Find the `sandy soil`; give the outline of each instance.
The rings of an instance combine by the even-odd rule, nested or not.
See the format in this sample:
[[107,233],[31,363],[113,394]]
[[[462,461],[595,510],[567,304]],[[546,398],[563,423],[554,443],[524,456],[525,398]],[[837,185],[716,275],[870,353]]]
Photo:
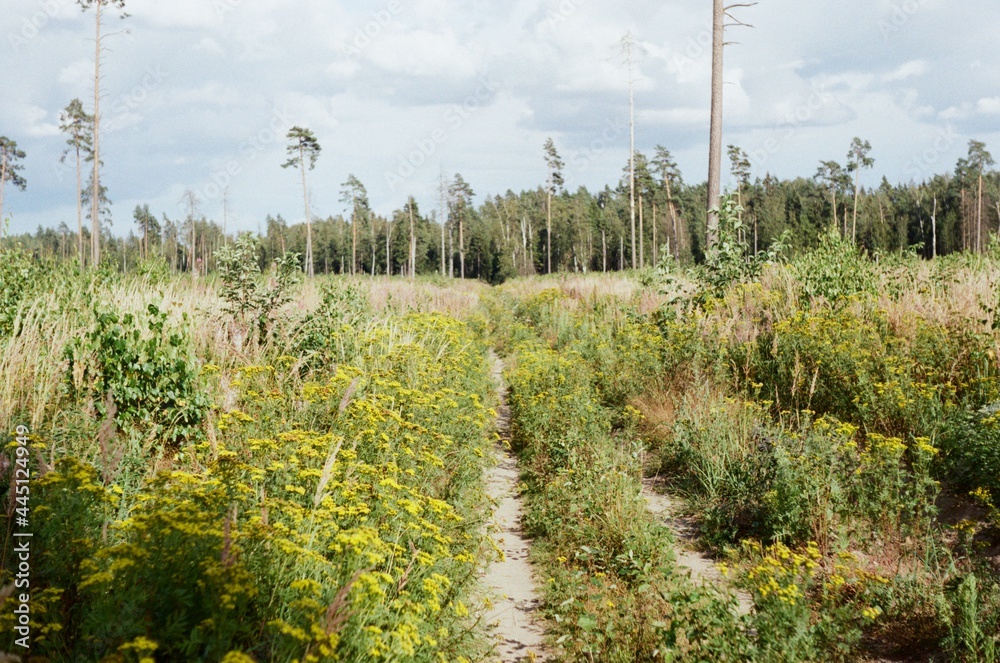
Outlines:
[[494,380],[498,386],[501,403],[497,424],[502,441],[497,450],[498,464],[487,473],[488,494],[497,505],[490,524],[490,531],[498,548],[504,552],[503,559],[491,563],[483,578],[484,585],[490,588],[492,608],[487,617],[487,623],[495,626],[493,633],[497,643],[493,659],[508,663],[523,661],[545,661],[544,628],[537,613],[540,601],[535,585],[532,567],[528,560],[529,544],[521,533],[521,501],[517,491],[519,473],[516,460],[505,448],[502,442],[509,434],[509,413],[505,399],[506,389],[502,382],[502,361],[492,353]]
[[[677,515],[679,511],[678,505],[667,495],[659,491],[655,479],[646,477],[643,481],[643,495],[649,506],[650,512],[672,529],[676,535],[677,544],[675,551],[678,564],[690,570],[691,576],[695,581],[718,587],[730,587],[728,580],[721,575],[714,560],[695,549],[696,531],[694,523],[689,519]],[[738,614],[748,614],[752,608],[752,599],[745,591],[736,591],[739,602]]]

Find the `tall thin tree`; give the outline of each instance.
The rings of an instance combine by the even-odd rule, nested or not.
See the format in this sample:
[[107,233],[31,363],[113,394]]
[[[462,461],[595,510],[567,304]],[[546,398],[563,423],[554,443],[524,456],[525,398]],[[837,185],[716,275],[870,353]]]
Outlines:
[[551,254],[552,222],[552,197],[564,184],[564,179],[561,171],[565,165],[558,153],[551,137],[546,140],[544,145],[545,157],[548,172],[546,189],[547,199],[547,224],[546,231],[547,273],[552,274]]
[[449,189],[449,202],[451,214],[457,225],[459,237],[460,278],[465,279],[465,253],[464,230],[466,223],[466,218],[472,208],[472,201],[474,193],[471,187],[460,174],[456,174],[454,179]]
[[362,217],[366,218],[370,210],[370,206],[366,189],[357,177],[351,174],[343,184],[340,201],[351,206],[352,213],[351,218],[352,237],[351,250],[352,259],[350,273],[354,276],[357,266],[357,226]]
[[409,220],[409,275],[411,279],[415,279],[416,275],[416,241],[414,213],[414,209],[415,201],[413,196],[409,196],[407,205]]
[[976,250],[981,251],[983,247],[983,236],[982,225],[984,169],[995,164],[994,159],[986,149],[985,143],[977,140],[969,140],[968,155],[964,161],[966,166],[965,170],[975,174],[977,178],[976,230]]
[[4,197],[4,189],[8,181],[16,188],[23,191],[26,187],[26,181],[20,173],[24,167],[18,162],[26,157],[25,153],[17,147],[17,143],[5,136],[0,136],[0,237],[3,237],[4,227],[3,211]]
[[630,117],[630,170],[629,174],[631,239],[631,267],[636,268],[636,213],[635,170],[635,140],[634,85],[632,52],[635,46],[635,39],[629,30],[622,39],[622,44],[626,59],[628,74]]
[[851,238],[856,244],[857,232],[857,216],[860,191],[860,170],[871,168],[874,164],[874,159],[868,156],[871,149],[869,141],[856,137],[852,141],[848,154],[848,172],[852,172],[855,174],[854,183],[854,201]]
[[681,247],[680,234],[681,230],[673,195],[674,185],[681,185],[681,173],[670,152],[663,145],[657,145],[655,149],[655,156],[651,163],[659,174],[666,192],[668,209],[671,223],[674,256],[679,259]]
[[78,258],[82,269],[84,262],[83,235],[82,184],[82,163],[92,156],[93,134],[93,117],[87,114],[84,110],[82,102],[78,99],[73,99],[59,117],[61,121],[60,130],[68,135],[67,146],[62,155],[60,161],[64,163],[68,155],[73,152],[75,158],[76,176],[77,238]]
[[[99,265],[101,248],[100,244],[101,230],[100,226],[101,202],[104,195],[100,181],[100,168],[102,163],[100,153],[100,108],[101,58],[103,46],[102,27],[102,16],[105,5],[124,10],[125,0],[76,0],[84,11],[90,8],[95,8],[95,45],[93,126],[92,159],[93,168],[90,199],[91,207],[91,224],[92,263],[95,268]],[[128,17],[123,11],[122,18]]]
[[321,147],[312,131],[295,125],[289,130],[287,137],[290,142],[286,149],[289,159],[283,164],[281,168],[300,167],[304,202],[306,229],[306,244],[305,267],[306,275],[310,278],[314,276],[314,270],[312,244],[312,231],[306,174],[307,164],[309,171],[313,169],[321,151]]
[[830,160],[828,161],[821,161],[814,178],[827,184],[831,196],[832,216],[832,227],[837,228],[839,224],[838,221],[838,209],[837,196],[838,192],[844,185],[846,174],[842,166],[835,161]]
[[707,187],[707,232],[706,239],[708,248],[712,248],[717,241],[719,217],[717,211],[720,204],[721,188],[722,140],[723,118],[723,88],[724,56],[726,19],[732,20],[731,25],[752,26],[733,17],[730,10],[754,6],[756,2],[724,4],[724,0],[713,0],[713,30],[712,53],[710,137],[709,156],[709,169]]

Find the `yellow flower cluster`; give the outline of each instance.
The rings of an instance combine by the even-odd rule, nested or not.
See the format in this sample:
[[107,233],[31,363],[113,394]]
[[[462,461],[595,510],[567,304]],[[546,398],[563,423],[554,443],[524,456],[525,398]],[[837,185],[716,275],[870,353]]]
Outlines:
[[820,551],[815,543],[810,542],[803,551],[797,552],[780,543],[764,548],[757,544],[746,544],[755,547],[759,561],[745,574],[752,590],[761,600],[772,596],[782,602],[793,606],[804,598],[804,589],[818,568],[821,557]]

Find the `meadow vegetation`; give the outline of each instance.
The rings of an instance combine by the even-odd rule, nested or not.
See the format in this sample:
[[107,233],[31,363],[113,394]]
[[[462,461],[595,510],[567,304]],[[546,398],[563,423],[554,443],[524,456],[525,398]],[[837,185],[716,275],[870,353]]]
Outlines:
[[[485,524],[484,469],[493,461],[495,396],[487,356],[491,347],[505,359],[513,450],[522,465],[525,516],[553,657],[573,661],[810,661],[892,659],[995,661],[1000,624],[1000,243],[980,255],[955,254],[929,262],[909,254],[869,254],[830,233],[807,253],[787,259],[780,244],[753,258],[732,206],[724,211],[720,242],[699,267],[683,272],[667,254],[656,268],[619,276],[588,275],[517,279],[498,287],[439,279],[321,278],[298,284],[291,263],[261,275],[247,243],[222,252],[219,277],[194,281],[172,277],[151,264],[132,277],[49,264],[8,249],[0,266],[0,420],[9,432],[22,423],[32,430],[32,526],[35,538],[33,654],[48,660],[169,661],[482,660],[489,654],[478,575],[493,554]],[[697,522],[699,546],[718,561],[725,582],[702,584],[676,562],[676,535],[647,511],[641,480],[654,474]],[[10,446],[0,463],[6,531],[3,569],[10,569],[14,506]],[[0,649],[10,650],[11,610],[0,610]],[[737,611],[737,588],[753,599],[749,615]]]

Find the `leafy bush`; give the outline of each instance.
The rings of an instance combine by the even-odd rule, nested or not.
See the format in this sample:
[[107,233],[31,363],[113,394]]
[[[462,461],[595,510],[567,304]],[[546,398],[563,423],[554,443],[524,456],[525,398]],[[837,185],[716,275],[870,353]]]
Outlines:
[[36,261],[32,260],[29,254],[19,248],[0,251],[0,337],[11,333],[22,303],[40,284],[43,279],[44,271]]
[[716,243],[707,251],[704,264],[692,270],[692,274],[702,285],[705,291],[701,296],[721,296],[731,284],[742,282],[750,282],[758,279],[764,266],[780,261],[787,249],[788,231],[773,242],[767,250],[755,254],[745,236],[747,230],[741,219],[742,209],[731,196],[725,199],[719,211],[718,236]]
[[303,358],[305,365],[314,368],[346,360],[355,353],[351,343],[357,337],[355,330],[363,327],[371,317],[373,312],[367,295],[356,285],[336,281],[322,286],[322,301],[318,308],[304,317],[294,328],[291,334],[289,353],[294,356]]
[[201,426],[208,410],[208,400],[200,388],[198,373],[184,330],[169,330],[166,313],[150,303],[142,321],[131,314],[120,315],[116,312],[95,310],[95,324],[83,337],[67,347],[66,358],[69,362],[66,377],[69,396],[93,402],[101,417],[111,417],[120,428],[141,438],[159,440],[169,445],[179,446],[182,442],[199,440],[202,436]]
[[222,282],[220,294],[227,303],[226,311],[240,322],[255,329],[259,340],[263,341],[274,312],[291,299],[290,289],[299,280],[300,270],[298,254],[287,253],[275,260],[274,277],[269,284],[264,284],[258,263],[257,242],[253,235],[248,233],[240,236],[232,246],[225,246],[216,253],[219,276]]
[[834,568],[826,572],[821,565],[823,556],[815,544],[809,543],[796,550],[780,543],[765,547],[748,541],[742,548],[750,568],[741,574],[742,584],[752,593],[755,610],[754,624],[757,630],[755,660],[794,663],[801,661],[854,661],[863,626],[871,624],[881,613],[881,609],[868,603],[865,586],[885,580],[860,571],[851,554],[840,555]]
[[809,300],[821,298],[837,309],[858,295],[875,296],[878,285],[876,269],[859,246],[841,236],[835,228],[820,236],[820,243],[818,247],[792,261],[791,266],[802,294]]

